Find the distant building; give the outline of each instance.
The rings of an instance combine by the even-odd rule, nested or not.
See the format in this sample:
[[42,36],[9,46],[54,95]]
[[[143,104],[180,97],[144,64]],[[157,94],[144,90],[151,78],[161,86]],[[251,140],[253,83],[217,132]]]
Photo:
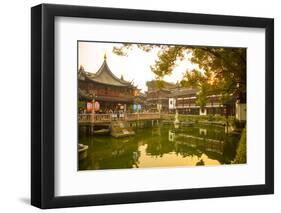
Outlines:
[[176,110],[180,113],[183,114],[199,114],[200,108],[197,104],[196,106],[196,96],[198,92],[198,90],[197,89],[189,88],[177,88],[173,90],[172,90],[170,95],[169,98],[169,103],[170,109],[169,107],[170,112],[172,112]]
[[103,63],[97,72],[95,73],[86,72],[81,65],[78,72],[79,94],[79,101],[94,101],[99,103],[100,107],[99,112],[106,112],[118,110],[126,111],[127,110],[132,109],[135,102],[139,95],[139,90],[130,82],[124,80],[122,76],[119,78],[113,74],[108,65],[105,54]]
[[148,88],[146,102],[150,111],[158,111],[174,113],[177,110],[180,114],[203,115],[235,115],[235,96],[231,97],[227,103],[221,104],[221,95],[211,95],[207,97],[207,101],[206,105],[202,109],[197,103],[197,97],[199,90],[194,88],[182,88],[175,84],[163,81],[150,81],[146,83]]
[[221,95],[212,95],[208,96],[206,105],[202,108],[197,104],[197,97],[199,90],[194,88],[181,88],[178,84],[162,81],[153,80],[146,83],[148,89],[146,93],[144,94],[131,82],[124,80],[123,75],[119,78],[113,74],[107,63],[106,55],[105,54],[103,63],[96,73],[91,73],[84,70],[83,66],[80,66],[78,73],[78,80],[79,110],[86,108],[86,102],[98,102],[99,109],[96,111],[102,113],[107,113],[113,111],[135,112],[146,111],[170,113],[173,113],[177,110],[180,114],[203,115],[234,115],[241,120],[246,119],[246,105],[238,104],[235,96],[233,94],[228,102],[221,104]]
[[220,99],[222,95],[213,95],[207,96],[207,102],[203,109],[196,103],[199,90],[198,89],[190,88],[177,88],[172,90],[170,95],[169,98],[169,111],[172,112],[176,110],[180,113],[182,114],[203,115],[222,115],[227,113],[229,115],[235,115],[235,97],[231,97],[229,101],[227,103],[223,104],[222,104]]
[[148,90],[146,94],[146,98],[147,108],[151,111],[157,111],[168,112],[169,110],[169,98],[173,89],[177,88],[177,85],[175,84],[163,81],[151,80],[153,81],[149,81],[146,83]]

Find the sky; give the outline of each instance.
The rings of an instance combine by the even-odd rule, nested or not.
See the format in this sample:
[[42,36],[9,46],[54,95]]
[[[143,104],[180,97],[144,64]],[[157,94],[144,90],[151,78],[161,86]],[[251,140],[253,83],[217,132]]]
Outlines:
[[[154,64],[156,59],[158,58],[157,55],[159,49],[154,49],[149,52],[145,52],[138,48],[134,48],[128,52],[128,56],[119,56],[113,53],[112,50],[114,46],[121,46],[121,43],[113,43],[91,42],[78,42],[78,66],[82,65],[87,72],[96,73],[102,64],[104,60],[104,53],[107,57],[107,63],[111,71],[119,78],[123,75],[124,80],[129,81],[133,81],[134,85],[138,87],[143,92],[147,91],[146,82],[155,79],[155,74],[151,71],[150,66]],[[170,76],[167,76],[163,79],[166,81],[175,83],[181,80],[186,70],[190,70],[195,68],[198,66],[193,64],[188,60],[184,60],[177,63],[177,65]]]

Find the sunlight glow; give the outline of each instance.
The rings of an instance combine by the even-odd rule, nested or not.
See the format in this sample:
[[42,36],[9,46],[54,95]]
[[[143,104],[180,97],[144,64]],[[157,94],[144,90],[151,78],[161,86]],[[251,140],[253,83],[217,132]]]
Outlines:
[[[95,73],[99,69],[103,62],[105,52],[107,57],[107,62],[112,72],[119,78],[123,75],[124,79],[128,81],[133,81],[135,86],[142,90],[142,92],[147,91],[146,82],[155,79],[155,74],[151,71],[150,66],[154,64],[157,58],[157,54],[160,49],[154,49],[149,52],[145,52],[137,48],[133,48],[133,49],[129,51],[128,56],[119,56],[113,53],[112,50],[114,46],[120,46],[120,43],[112,43],[90,42],[78,42],[78,69],[81,64],[87,72]],[[178,62],[173,72],[170,76],[165,76],[164,79],[166,81],[175,83],[178,81],[182,80],[183,75],[187,70],[191,70],[198,67],[192,63],[188,60],[184,60]],[[187,54],[186,57],[189,58],[191,54]]]

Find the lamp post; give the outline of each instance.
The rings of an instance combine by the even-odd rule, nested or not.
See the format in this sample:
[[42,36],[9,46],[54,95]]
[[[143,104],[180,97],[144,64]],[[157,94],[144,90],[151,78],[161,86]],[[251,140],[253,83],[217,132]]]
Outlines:
[[229,105],[230,104],[226,103],[224,105],[224,112],[226,120],[226,128],[225,131],[227,135],[228,133],[229,123],[228,119],[229,111]]

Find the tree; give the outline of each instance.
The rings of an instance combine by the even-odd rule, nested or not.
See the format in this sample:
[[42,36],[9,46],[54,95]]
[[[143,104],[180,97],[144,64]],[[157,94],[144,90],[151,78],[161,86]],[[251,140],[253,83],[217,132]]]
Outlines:
[[[234,94],[240,101],[245,102],[246,100],[246,48],[213,48],[202,47],[198,48],[193,48],[191,62],[198,64],[200,68],[204,70],[204,74],[205,78],[201,83],[207,85],[209,92],[222,95],[222,101],[226,101],[230,98],[230,94]],[[185,80],[188,80],[190,76],[187,75]]]
[[246,48],[204,47],[186,46],[174,45],[160,45],[138,44],[124,44],[113,48],[113,52],[119,55],[127,55],[130,50],[136,47],[148,52],[154,48],[158,48],[158,58],[155,60],[155,64],[151,66],[151,70],[155,75],[157,80],[162,80],[166,75],[170,75],[173,71],[176,65],[177,61],[189,60],[194,64],[198,64],[198,69],[191,70],[187,70],[180,84],[183,87],[193,87],[201,89],[198,95],[199,105],[203,107],[207,100],[206,99],[209,94],[221,94],[221,103],[226,103],[232,94],[236,95],[237,99],[244,103],[246,102]]

